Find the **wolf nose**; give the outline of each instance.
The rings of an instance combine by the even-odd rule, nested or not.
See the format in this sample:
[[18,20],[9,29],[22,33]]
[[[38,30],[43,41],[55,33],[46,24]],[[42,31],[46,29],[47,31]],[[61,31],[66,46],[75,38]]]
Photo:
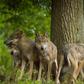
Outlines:
[[43,50],[43,47],[41,45],[41,50]]

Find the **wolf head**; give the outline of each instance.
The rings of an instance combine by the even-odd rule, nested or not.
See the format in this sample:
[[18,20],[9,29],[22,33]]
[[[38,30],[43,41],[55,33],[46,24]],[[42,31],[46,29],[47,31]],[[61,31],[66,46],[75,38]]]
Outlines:
[[38,34],[40,33],[36,34],[35,43],[36,41],[36,47],[40,50],[46,50],[47,46],[48,47],[47,43],[48,45],[48,38],[46,34]]
[[48,56],[48,52],[49,44],[48,46],[49,41],[48,36],[45,34],[36,34],[35,43],[37,48],[42,55],[43,57],[47,59],[46,57]]
[[12,45],[16,45],[18,41],[22,38],[23,34],[24,33],[20,30],[17,30],[13,32],[9,37],[9,39],[8,37],[4,43],[9,47],[12,47]]
[[17,46],[12,45],[11,50],[10,48],[11,54],[12,55],[15,57],[19,56],[20,54],[20,52],[18,48],[17,47]]
[[19,65],[21,60],[20,59],[20,51],[17,46],[17,42],[22,38],[23,32],[19,30],[17,30],[13,32],[7,39],[7,41],[6,39],[4,43],[9,47],[10,54],[13,56],[14,60],[14,66],[18,66]]
[[10,53],[13,57],[14,61],[14,66],[19,67],[21,63],[21,59],[20,55],[21,57],[21,52],[19,50],[16,46],[12,46],[11,50],[10,48]]

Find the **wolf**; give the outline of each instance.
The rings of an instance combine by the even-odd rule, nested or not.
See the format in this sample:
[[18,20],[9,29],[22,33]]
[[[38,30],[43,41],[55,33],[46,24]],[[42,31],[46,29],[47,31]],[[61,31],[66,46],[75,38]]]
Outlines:
[[59,63],[59,68],[57,77],[59,78],[61,70],[63,66],[63,64],[65,61],[66,58],[69,68],[70,66],[72,70],[72,76],[70,80],[70,82],[71,84],[76,82],[75,81],[77,78],[79,74],[84,67],[84,44],[82,43],[71,43],[63,45],[61,52],[60,59],[61,57],[60,65]]
[[[58,70],[57,55],[57,47],[49,40],[47,35],[45,34],[41,34],[37,33],[35,39],[36,49],[37,47],[40,53],[40,57],[39,55],[40,61],[40,63],[39,74],[38,78],[39,77],[38,79],[40,80],[41,78],[42,67],[46,66],[45,65],[46,62],[48,65],[47,79],[48,80],[50,80],[50,76],[52,67],[52,64],[55,63],[56,70],[56,74],[57,74]],[[59,79],[56,79],[57,82],[59,82]],[[54,67],[54,69],[55,69],[55,68]],[[55,76],[56,76],[57,75],[55,75]]]
[[[19,59],[21,62],[21,73],[18,79],[20,80],[22,77],[24,72],[25,64],[26,66],[26,61],[28,61],[29,65],[29,79],[33,78],[32,77],[33,68],[34,62],[34,61],[38,61],[37,52],[37,50],[35,46],[35,42],[27,38],[25,34],[24,35],[23,31],[19,30],[15,30],[17,31],[13,32],[5,42],[6,45],[11,46],[9,45],[14,45],[17,47],[13,49],[13,55],[18,55],[18,58],[21,58]],[[19,53],[17,52],[15,51],[19,51]]]

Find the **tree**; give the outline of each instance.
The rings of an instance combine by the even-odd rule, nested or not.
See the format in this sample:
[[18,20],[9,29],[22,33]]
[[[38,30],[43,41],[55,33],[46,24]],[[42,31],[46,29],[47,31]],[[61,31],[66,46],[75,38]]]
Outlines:
[[[0,35],[4,34],[4,35],[3,39],[4,38],[10,35],[10,33],[11,33],[18,28],[21,28],[27,35],[28,36],[32,38],[34,38],[34,35],[35,31],[41,31],[42,33],[46,31],[50,32],[50,5],[51,1],[49,0],[42,0],[44,1],[40,0],[0,0]],[[33,21],[32,19],[33,17]]]
[[51,21],[51,39],[57,46],[59,50],[62,46],[63,45],[66,43],[70,43],[79,42],[82,40],[80,38],[82,34],[80,34],[83,27],[83,0],[52,0],[52,10],[51,14],[52,12]]

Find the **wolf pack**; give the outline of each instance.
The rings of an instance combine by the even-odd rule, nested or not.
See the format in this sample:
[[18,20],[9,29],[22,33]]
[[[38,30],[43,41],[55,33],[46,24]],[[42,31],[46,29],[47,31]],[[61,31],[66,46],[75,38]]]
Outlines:
[[46,79],[47,81],[52,79],[52,70],[54,74],[55,84],[61,84],[61,80],[60,80],[62,75],[60,74],[62,73],[65,66],[69,67],[68,68],[68,70],[64,69],[65,73],[68,72],[70,72],[70,80],[69,78],[70,84],[75,84],[75,82],[77,79],[80,73],[82,77],[84,80],[84,70],[83,72],[84,66],[84,44],[82,43],[68,43],[62,46],[62,49],[61,47],[59,54],[58,51],[57,46],[49,39],[47,34],[46,33],[44,34],[36,33],[35,36],[35,40],[32,40],[27,37],[23,31],[19,30],[18,30],[16,31],[15,31],[6,39],[4,43],[7,45],[10,50],[10,54],[13,56],[14,62],[14,67],[20,68],[20,75],[18,76],[18,80],[21,80],[23,77],[23,75],[25,71],[26,65],[28,65],[28,77],[30,80],[33,79],[32,77],[34,69],[34,68],[38,67],[38,72],[36,80],[39,80],[39,82],[42,78],[43,69],[46,73],[45,72],[46,76]]

